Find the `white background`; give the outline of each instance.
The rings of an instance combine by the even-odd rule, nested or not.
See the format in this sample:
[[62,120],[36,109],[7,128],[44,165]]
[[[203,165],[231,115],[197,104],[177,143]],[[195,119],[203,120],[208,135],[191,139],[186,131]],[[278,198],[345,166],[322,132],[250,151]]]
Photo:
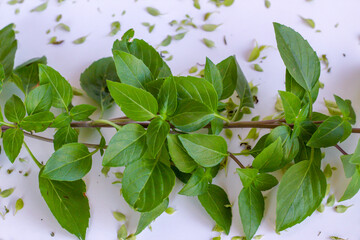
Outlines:
[[[330,63],[331,73],[323,72],[320,79],[325,85],[325,89],[321,90],[315,109],[327,114],[322,98],[332,99],[332,94],[351,99],[357,113],[360,109],[360,43],[360,0],[316,0],[309,2],[302,0],[271,0],[272,7],[266,10],[263,0],[235,0],[234,6],[217,8],[206,0],[200,0],[201,10],[194,9],[191,0],[140,0],[136,2],[128,0],[103,0],[73,1],[67,0],[60,5],[54,0],[50,0],[48,9],[40,13],[30,13],[30,10],[38,5],[43,1],[27,0],[22,4],[11,6],[3,0],[0,3],[0,28],[12,22],[16,24],[18,47],[15,66],[33,57],[47,56],[49,65],[55,68],[75,86],[79,87],[79,76],[84,69],[97,59],[111,55],[112,42],[129,28],[135,28],[137,38],[142,38],[156,47],[168,34],[175,35],[175,28],[171,28],[167,23],[174,19],[183,20],[187,12],[194,20],[194,24],[203,25],[203,15],[210,11],[218,11],[209,18],[208,23],[223,24],[215,31],[210,33],[191,28],[183,40],[174,42],[169,46],[158,50],[168,50],[175,58],[168,63],[174,74],[185,75],[190,67],[197,63],[204,64],[206,55],[216,63],[232,54],[236,56],[248,80],[259,85],[259,102],[252,114],[264,117],[273,113],[278,88],[284,89],[284,66],[276,49],[276,44],[272,26],[273,20],[294,28],[307,39],[319,55],[326,54]],[[15,187],[15,192],[8,198],[0,200],[0,212],[4,206],[8,206],[10,212],[4,220],[0,218],[0,240],[14,240],[77,239],[61,228],[47,207],[39,192],[37,178],[38,170],[23,149],[19,156],[28,159],[27,163],[16,162],[12,166],[3,152],[0,156],[0,189]],[[276,188],[267,192],[265,215],[257,234],[262,234],[264,240],[283,239],[327,239],[333,235],[353,240],[360,239],[359,227],[360,223],[360,195],[343,203],[347,205],[354,204],[346,213],[340,214],[327,207],[324,213],[316,212],[302,223],[277,235],[275,231],[275,212]],[[119,193],[120,186],[110,184],[117,179],[112,174],[120,169],[111,169],[109,177],[105,178],[101,173],[101,157],[97,153],[93,159],[93,168],[85,178],[91,210],[91,217],[87,234],[89,240],[105,239],[116,240],[116,233],[121,224],[112,217],[112,211],[120,211],[128,216],[127,226],[130,233],[135,232],[139,215],[129,208]],[[219,234],[211,231],[214,223],[202,208],[196,199],[175,194],[182,188],[179,182],[170,197],[170,206],[177,210],[173,215],[162,214],[152,225],[152,232],[147,229],[139,235],[137,239],[178,240],[189,239],[193,240],[211,239]],[[237,207],[237,197],[242,187],[235,170],[237,166],[231,161],[227,177],[222,171],[215,181],[227,191],[233,207],[233,223],[229,236],[222,235],[222,239],[230,239],[234,236],[243,234]],[[339,158],[340,154],[336,149],[328,148],[324,164],[329,163],[338,168],[331,179],[331,193],[335,193],[337,200],[341,197],[347,184]],[[268,57],[260,65],[264,69],[264,73],[254,71],[251,64],[246,62],[255,40],[261,45],[273,45],[261,54]],[[24,138],[40,161],[46,162],[53,152],[53,145],[36,140]],[[70,33],[59,30],[54,32],[55,19],[58,14],[63,14],[62,22],[72,27]],[[82,129],[80,141],[97,143],[98,139],[96,132]],[[109,37],[110,23],[117,20],[121,22],[121,32],[114,37]],[[353,135],[342,145],[348,152],[353,152],[359,136]],[[25,203],[24,209],[13,216],[15,202],[18,197],[22,197]],[[233,152],[242,151],[235,133],[228,149]],[[144,9],[148,6],[156,7],[164,14],[157,17],[150,16]],[[314,19],[318,32],[306,25],[299,16]],[[216,42],[216,48],[209,49],[199,41],[204,37]],[[51,36],[57,36],[59,40],[66,40],[63,44],[58,46],[48,45]],[[114,107],[105,114],[106,119],[121,114],[118,107]],[[86,42],[80,46],[71,43],[74,39],[88,34]],[[148,33],[142,22],[157,23],[153,33]],[[0,101],[2,105],[12,93],[7,90],[0,95]],[[93,103],[91,99],[74,97],[75,103],[86,102]],[[18,172],[31,169],[30,177],[25,177]],[[107,141],[114,134],[114,130],[106,131]],[[242,162],[249,163],[251,158],[239,157]],[[6,172],[8,168],[16,169],[10,176]],[[245,136],[249,130],[242,130],[240,135]],[[19,15],[13,14],[16,8],[20,9]],[[224,46],[223,39],[225,35],[228,44]],[[50,136],[54,133],[50,131],[44,134]],[[126,10],[126,14],[121,16],[122,10]],[[44,33],[51,28],[51,34]],[[55,233],[55,237],[50,237],[51,232]],[[262,130],[262,135],[268,131]]]

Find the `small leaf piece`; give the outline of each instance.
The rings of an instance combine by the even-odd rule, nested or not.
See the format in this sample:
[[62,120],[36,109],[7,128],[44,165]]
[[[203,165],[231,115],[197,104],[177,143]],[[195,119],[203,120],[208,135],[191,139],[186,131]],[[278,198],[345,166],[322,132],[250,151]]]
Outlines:
[[149,153],[151,154],[153,158],[155,158],[157,154],[158,154],[162,147],[170,130],[170,125],[165,121],[158,117],[151,121],[147,129],[146,138]]
[[77,45],[82,44],[86,41],[87,37],[88,36],[83,36],[81,37],[80,37],[72,41],[72,43]]
[[205,24],[200,27],[205,31],[210,32],[211,32],[216,30],[221,24]]
[[352,176],[351,180],[346,189],[342,197],[340,198],[339,202],[347,200],[352,198],[360,189],[360,172],[358,168],[357,168],[355,172]]
[[8,99],[5,105],[4,110],[5,116],[9,122],[20,123],[25,116],[26,112],[25,113],[25,108],[24,104],[21,99],[17,96],[16,95],[12,95],[12,97]]
[[3,133],[3,147],[6,154],[10,161],[10,162],[14,163],[14,162],[16,158],[19,154],[23,143],[24,137],[24,135],[23,131],[18,128],[10,128]]
[[161,15],[160,11],[158,9],[151,7],[147,7],[146,10],[149,14],[153,16],[157,16]]
[[126,217],[123,213],[116,211],[114,211],[112,212],[114,217],[117,221],[122,222],[126,221]]
[[2,198],[6,198],[8,197],[14,192],[15,188],[8,188],[10,189],[6,189],[0,192],[0,197]]

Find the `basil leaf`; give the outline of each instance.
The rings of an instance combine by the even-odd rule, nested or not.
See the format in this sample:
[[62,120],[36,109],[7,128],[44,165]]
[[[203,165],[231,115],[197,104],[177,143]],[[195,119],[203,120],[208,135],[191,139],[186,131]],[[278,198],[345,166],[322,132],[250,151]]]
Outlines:
[[19,154],[23,143],[24,137],[23,131],[18,128],[10,128],[3,133],[3,147],[6,154],[6,155],[10,161],[10,162],[14,163],[14,162],[16,158]]
[[3,82],[5,78],[5,74],[4,69],[2,64],[0,62],[0,93],[2,92],[3,86]]
[[56,181],[41,177],[41,171],[39,177],[39,186],[41,194],[53,215],[62,227],[72,234],[76,235],[80,240],[85,240],[86,232],[90,216],[89,203],[85,194],[86,190],[86,185],[81,179],[73,182],[66,182]]
[[223,87],[222,94],[220,98],[220,100],[228,98],[232,95],[236,87],[237,82],[237,68],[236,61],[234,56],[230,56],[216,65],[219,70],[220,74],[222,78],[222,83]]
[[72,120],[70,115],[68,114],[70,113],[65,112],[60,114],[54,119],[53,124],[51,126],[54,128],[60,128],[69,126]]
[[39,84],[39,69],[38,65],[41,64],[47,64],[47,58],[44,56],[40,58],[34,58],[27,61],[18,66],[14,69],[14,73],[21,79],[22,87],[25,94],[26,95],[35,87]]
[[254,181],[254,184],[255,188],[261,191],[265,191],[270,189],[274,187],[278,184],[278,180],[272,175],[264,173],[260,173],[262,174],[257,175]]
[[140,158],[144,154],[146,147],[146,132],[142,126],[138,124],[129,124],[124,126],[114,135],[110,141],[107,149],[105,152],[103,159],[103,166],[114,167],[125,166]]
[[56,131],[55,135],[54,136],[54,147],[55,151],[59,149],[64,145],[69,143],[73,143],[78,141],[78,135],[79,135],[77,131],[70,127],[70,125],[66,125],[68,126],[63,127]]
[[286,67],[297,83],[309,92],[310,92],[318,81],[320,74],[320,62],[318,57],[315,51],[311,47],[307,41],[298,33],[292,29],[278,23],[274,23],[274,27],[276,36],[277,45],[281,56],[283,60]]
[[252,164],[254,168],[259,169],[259,172],[271,172],[279,169],[282,165],[283,152],[282,147],[282,142],[280,136],[277,140],[265,148],[260,154],[256,156]]
[[1,29],[0,32],[0,47],[1,45],[0,54],[0,64],[2,64],[4,70],[5,76],[5,80],[10,76],[13,70],[15,54],[17,49],[17,40],[15,39],[14,24],[10,24]]
[[223,87],[222,78],[219,70],[213,62],[208,58],[206,58],[205,70],[205,79],[213,85],[216,91],[219,100],[222,95],[223,89]]
[[359,163],[360,165],[360,139],[357,144],[356,148],[354,152],[351,156],[349,160],[349,163],[358,165]]
[[252,96],[250,87],[237,61],[235,57],[233,57],[236,65],[237,76],[236,79],[236,91],[240,99],[240,104],[239,109],[241,109],[243,107],[247,107],[254,108],[253,96]]
[[75,106],[70,110],[70,114],[73,120],[78,121],[83,121],[88,120],[90,115],[91,115],[96,111],[96,107],[86,104],[81,104],[76,106]]
[[159,160],[149,159],[141,159],[134,162],[127,166],[124,172],[124,176],[122,182],[122,191],[124,198],[130,206],[132,206],[136,211],[143,212],[148,212],[160,205],[169,195],[175,183],[175,176],[170,168]]
[[358,167],[352,176],[351,180],[346,189],[343,195],[340,199],[339,202],[344,201],[350,199],[357,194],[357,193],[360,189],[360,172]]
[[39,73],[40,85],[50,84],[49,85],[52,90],[52,98],[53,96],[52,106],[56,107],[57,108],[64,108],[67,110],[69,105],[71,102],[73,95],[72,88],[71,86],[57,71],[50,67],[42,64],[39,64]]
[[223,129],[224,125],[224,121],[223,120],[219,118],[216,118],[211,121],[211,128],[208,130],[211,130],[211,134],[215,135],[219,135]]
[[159,91],[159,93],[157,97],[159,106],[159,113],[163,116],[171,116],[175,113],[177,106],[177,90],[175,82],[173,78],[174,77],[169,77],[167,78],[166,78]]
[[197,100],[207,106],[214,111],[218,110],[217,109],[218,101],[218,97],[216,92],[213,86],[209,82],[204,79],[203,79],[190,76],[186,77],[174,77],[177,84],[177,88],[178,96],[180,100],[187,99],[192,99]]
[[122,111],[130,118],[135,121],[145,121],[150,119],[156,116],[158,109],[158,104],[155,98],[148,92],[142,89],[137,88],[123,83],[117,83],[108,81],[107,83],[112,97],[113,97],[116,103],[120,106]]
[[109,108],[113,103],[113,99],[110,95],[107,85],[106,80],[117,82],[121,82],[120,81],[117,75],[115,65],[113,59],[110,57],[106,58],[103,58],[99,60],[94,62],[81,74],[80,79],[80,83],[82,88],[87,94],[90,97],[98,103],[101,107],[102,111]]
[[261,192],[252,185],[242,189],[239,195],[238,200],[239,211],[245,235],[246,235],[246,239],[252,239],[256,232],[260,224],[263,217],[265,207],[264,198]]
[[179,135],[179,139],[191,157],[200,165],[206,167],[211,167],[216,165],[220,163],[227,155],[227,144],[223,137],[219,136],[212,135],[198,134],[194,133],[192,134]]
[[65,145],[64,145],[59,149],[55,151],[49,159],[46,164],[42,172],[41,177],[48,178],[52,180],[63,181],[75,181],[80,179],[86,175],[90,171],[92,163],[92,153],[89,152],[87,147],[83,144],[79,143],[70,143]]
[[315,211],[320,204],[325,195],[326,185],[326,179],[322,171],[310,161],[306,160],[298,163],[290,167],[285,173],[280,183],[277,195],[276,220],[276,231],[282,231],[301,222]]
[[344,100],[338,96],[336,95],[334,95],[334,97],[336,101],[336,103],[340,110],[341,110],[342,114],[346,120],[348,120],[351,124],[355,124],[356,120],[356,116],[354,113],[354,111],[351,105],[351,101],[349,100]]
[[232,220],[232,214],[231,207],[228,207],[230,204],[228,197],[225,191],[220,187],[216,185],[210,184],[208,188],[206,193],[198,196],[198,198],[201,204],[216,223],[218,225],[224,230],[226,234],[229,234],[230,229]]
[[9,122],[20,123],[25,116],[26,112],[25,111],[25,107],[22,101],[18,96],[14,95],[12,95],[12,97],[8,99],[6,103],[5,102],[4,112],[5,116]]
[[237,172],[239,176],[244,188],[247,188],[251,186],[256,178],[259,171],[258,169],[252,168],[246,168],[242,169],[236,169]]
[[[159,97],[159,93],[162,86],[165,80],[166,79],[159,79],[146,83],[146,87],[145,85],[147,91],[151,93],[155,98],[157,98]],[[158,100],[159,102],[159,99]]]
[[146,137],[147,147],[148,145],[148,150],[151,156],[155,158],[156,156],[159,152],[163,145],[170,130],[170,125],[165,121],[158,117],[151,121],[147,129]]
[[290,92],[280,91],[278,91],[281,98],[284,109],[285,116],[286,122],[290,124],[295,122],[296,119],[300,111],[301,105],[301,101],[297,96]]
[[191,99],[185,99],[181,101],[180,100],[177,110],[174,115],[171,119],[171,123],[179,129],[186,132],[192,132],[200,129],[209,123],[213,119],[215,118],[214,113],[209,107],[202,103],[198,101]]
[[342,138],[344,134],[345,131],[344,126],[344,121],[338,116],[332,116],[327,119],[320,125],[316,131],[312,136],[309,141],[308,140],[307,146],[317,148],[324,147],[328,147],[336,145]]
[[52,103],[52,91],[48,84],[47,84],[35,88],[35,89],[31,90],[25,99],[25,104],[28,115],[30,115],[45,111],[49,111],[51,107]]
[[194,171],[198,165],[197,164],[189,155],[186,151],[179,139],[178,137],[179,135],[168,134],[167,136],[167,140],[169,152],[171,159],[174,163],[177,168],[182,172],[186,173],[190,173]]
[[[340,157],[342,162],[346,178],[349,178],[353,176],[356,170],[356,165],[351,163],[350,160],[352,158],[353,154],[349,155],[343,155]],[[356,150],[355,151],[356,153]]]
[[169,200],[167,197],[161,204],[152,210],[148,212],[145,212],[141,213],[141,214],[137,228],[135,234],[136,235],[140,234],[145,228],[149,225],[158,217],[168,208]]
[[27,131],[31,132],[32,131],[38,132],[42,132],[46,130],[53,121],[54,120],[54,116],[52,112],[47,111],[45,112],[41,112],[25,117],[22,121],[20,125],[21,127]]
[[136,87],[140,88],[144,88],[145,83],[153,80],[150,70],[147,67],[141,60],[130,54],[125,52],[114,50],[113,54],[114,56],[114,60],[117,72],[121,82]]
[[188,181],[185,185],[179,192],[178,194],[189,196],[197,196],[206,193],[207,190],[209,185],[209,182],[211,182],[212,178],[211,174],[201,168],[198,168],[192,175]]

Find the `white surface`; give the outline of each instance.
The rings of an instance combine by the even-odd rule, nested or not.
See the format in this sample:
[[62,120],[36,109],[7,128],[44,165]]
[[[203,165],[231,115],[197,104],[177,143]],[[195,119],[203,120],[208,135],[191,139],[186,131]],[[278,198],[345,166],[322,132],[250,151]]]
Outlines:
[[[12,22],[16,23],[17,36],[19,45],[16,57],[16,65],[31,58],[46,55],[48,59],[48,64],[56,69],[70,81],[72,85],[79,87],[79,77],[82,71],[95,60],[111,55],[112,42],[129,28],[135,28],[137,38],[142,38],[156,46],[169,34],[175,34],[175,28],[171,28],[167,23],[174,19],[181,20],[186,13],[193,17],[195,24],[202,25],[204,12],[217,11],[207,22],[224,24],[214,32],[208,33],[198,29],[191,28],[183,40],[174,42],[165,48],[175,57],[169,64],[174,74],[186,74],[189,68],[197,63],[204,63],[206,55],[216,63],[230,55],[235,54],[248,80],[259,85],[259,101],[253,115],[267,116],[273,113],[277,90],[284,89],[284,74],[285,68],[276,49],[271,47],[261,54],[269,57],[261,63],[264,73],[255,72],[246,61],[255,39],[261,44],[276,46],[272,23],[276,21],[294,28],[307,39],[319,55],[326,54],[330,62],[331,73],[322,72],[321,80],[325,85],[325,89],[321,90],[315,109],[324,112],[323,97],[331,99],[333,93],[352,100],[357,113],[360,109],[360,96],[358,92],[360,85],[360,47],[359,42],[360,0],[316,0],[309,2],[302,0],[271,0],[271,9],[265,9],[263,0],[236,0],[231,8],[217,8],[206,0],[200,0],[202,10],[193,8],[191,0],[140,0],[136,2],[128,0],[117,1],[113,0],[66,1],[60,5],[54,0],[50,1],[48,9],[40,13],[32,13],[28,11],[43,2],[26,0],[23,4],[12,6],[6,4],[7,0],[1,0],[0,5],[0,28]],[[0,199],[0,212],[5,204],[11,210],[4,220],[0,219],[0,240],[14,240],[77,239],[60,227],[50,212],[40,195],[37,179],[38,170],[24,150],[19,155],[28,159],[28,163],[21,163],[17,160],[12,167],[3,152],[0,157],[0,188],[17,187],[12,196],[6,199]],[[276,188],[264,194],[267,196],[265,215],[257,234],[262,234],[264,240],[283,239],[327,239],[333,235],[353,240],[360,239],[358,227],[360,223],[360,195],[344,203],[345,205],[355,204],[345,214],[338,214],[331,208],[327,208],[323,214],[316,212],[302,223],[278,235],[274,232],[275,224],[275,212]],[[135,231],[139,215],[131,210],[119,194],[120,186],[111,184],[115,179],[112,173],[119,170],[113,168],[108,179],[101,174],[101,160],[98,153],[93,158],[93,168],[85,178],[91,210],[90,226],[87,232],[87,239],[92,240],[103,239],[116,240],[116,232],[120,225],[112,216],[112,211],[118,210],[126,214],[129,220],[127,224],[130,233]],[[178,210],[172,215],[163,214],[152,225],[152,232],[146,229],[137,239],[178,240],[188,239],[195,240],[209,239],[219,234],[211,232],[214,223],[198,203],[197,199],[176,195],[181,186],[178,182],[170,198],[170,206]],[[233,236],[243,235],[237,206],[237,197],[241,189],[241,184],[235,172],[236,166],[231,161],[227,178],[222,171],[215,181],[227,191],[233,206],[233,222],[230,235],[221,237],[228,240]],[[347,184],[339,158],[340,154],[334,148],[326,149],[324,164],[329,162],[337,168],[330,182],[337,199],[341,196]],[[24,138],[39,160],[45,162],[53,152],[52,144]],[[62,22],[71,26],[71,32],[52,31],[56,24],[55,19],[58,14],[63,14]],[[91,130],[82,130],[80,141],[97,143],[97,133]],[[116,37],[106,36],[110,31],[110,22],[120,20],[122,29]],[[299,15],[313,19],[321,33],[317,33],[302,22]],[[348,151],[352,152],[359,136],[352,135],[342,146]],[[143,9],[148,6],[157,7],[164,15],[157,17],[150,16]],[[13,216],[15,200],[21,196],[25,203],[25,208]],[[199,40],[204,37],[216,41],[216,48],[208,49]],[[59,46],[48,45],[49,38],[55,35],[66,42]],[[234,133],[233,141],[229,143],[230,151],[240,152],[239,142]],[[142,22],[157,23],[152,35],[148,33]],[[89,34],[87,41],[81,45],[75,45],[71,43],[74,39]],[[119,109],[115,107],[106,113],[105,117],[119,116]],[[0,97],[1,104],[10,96],[10,92],[4,92]],[[30,176],[26,178],[17,172],[32,169]],[[75,103],[92,101],[75,97]],[[10,167],[16,169],[10,176],[6,172]],[[107,141],[115,131],[107,130]],[[245,163],[250,162],[250,158],[241,157],[240,160]],[[14,15],[15,8],[20,8],[20,14]],[[51,34],[45,35],[46,29],[51,29]],[[222,44],[225,35],[228,45]],[[244,137],[248,130],[244,130],[240,132]],[[55,232],[55,237],[50,237],[51,232]],[[121,16],[122,10],[126,10],[126,14]],[[338,28],[333,27],[339,22]]]

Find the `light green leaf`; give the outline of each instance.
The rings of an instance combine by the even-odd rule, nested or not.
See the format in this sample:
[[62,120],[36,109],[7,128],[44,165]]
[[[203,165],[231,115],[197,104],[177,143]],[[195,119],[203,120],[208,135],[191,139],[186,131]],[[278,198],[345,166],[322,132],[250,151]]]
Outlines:
[[206,167],[210,167],[215,166],[221,162],[227,155],[227,144],[225,140],[220,136],[200,134],[193,134],[179,135],[179,139],[191,157],[200,165]]
[[18,155],[19,155],[23,142],[24,136],[23,131],[18,128],[10,128],[3,133],[3,147],[6,154],[9,160],[13,163]]
[[78,132],[74,129],[69,126],[71,125],[68,125],[63,127],[58,130],[57,131],[54,136],[54,147],[55,151],[61,148],[64,144],[73,143],[78,141]]
[[309,18],[305,18],[301,16],[299,17],[310,27],[314,29],[315,28],[315,24],[314,20],[313,20]]
[[230,205],[226,192],[220,187],[216,185],[210,184],[208,188],[206,193],[198,196],[198,198],[201,204],[216,223],[218,225],[224,230],[226,234],[229,234],[230,229],[232,220],[232,214],[231,207],[227,207]]
[[12,95],[12,97],[8,99],[6,103],[5,102],[4,112],[5,116],[9,122],[20,123],[25,116],[26,112],[25,113],[25,108],[24,104],[21,99],[17,96],[16,95]]
[[284,109],[286,122],[289,124],[294,123],[299,113],[301,106],[301,100],[294,94],[290,92],[280,91],[278,91],[281,98]]
[[0,44],[1,48],[0,51],[0,63],[3,67],[4,72],[5,76],[5,80],[10,76],[13,70],[15,54],[17,49],[17,41],[15,38],[15,33],[13,29],[16,26],[13,24],[9,24],[0,30]]
[[67,110],[69,105],[71,102],[73,94],[71,85],[56,71],[52,68],[48,66],[41,64],[39,64],[39,74],[40,84],[42,85],[49,84],[52,90],[52,98],[53,96],[52,106],[53,106],[57,108],[64,108]]
[[123,213],[116,211],[114,211],[113,214],[114,217],[117,221],[122,222],[126,221],[126,217]]
[[294,78],[296,82],[309,92],[310,92],[318,81],[320,73],[320,62],[316,53],[309,44],[301,35],[290,28],[280,24],[274,22],[274,28],[275,30],[277,43],[280,54],[289,72]]
[[341,112],[345,119],[349,121],[351,124],[355,124],[356,120],[356,115],[354,114],[354,110],[351,105],[351,101],[349,100],[344,100],[338,96],[336,95],[334,95],[334,97],[336,101],[337,106],[341,111]]
[[152,75],[148,67],[144,63],[144,62],[129,53],[116,50],[114,50],[113,53],[114,60],[117,72],[121,82],[136,87],[140,88],[144,88],[145,84],[153,80]]
[[254,168],[259,169],[260,172],[271,172],[279,169],[282,165],[283,152],[282,147],[282,143],[281,138],[279,138],[274,142],[272,143],[268,146],[258,155],[257,155],[252,164]]
[[157,99],[158,99],[159,109],[159,113],[163,116],[171,116],[175,113],[177,106],[177,88],[174,80],[173,77],[170,77],[166,78],[160,89]]
[[211,48],[215,47],[215,45],[214,41],[211,40],[206,38],[204,38],[201,40],[205,45],[206,46],[209,48]]
[[216,91],[219,100],[222,95],[223,87],[222,78],[219,70],[213,62],[208,58],[206,58],[205,71],[205,80],[206,80],[212,84]]
[[131,206],[137,211],[142,212],[149,212],[161,204],[169,195],[175,183],[175,176],[172,170],[166,165],[157,159],[158,160],[150,159],[141,159],[132,163],[125,168],[122,184],[122,191],[124,198],[128,203]]
[[51,126],[51,127],[56,128],[60,128],[65,127],[69,125],[70,125],[70,124],[72,120],[70,114],[66,112],[64,112],[62,113],[57,116],[56,117]]
[[236,169],[237,172],[240,177],[240,179],[242,183],[244,188],[247,188],[251,186],[249,185],[252,185],[256,178],[258,174],[259,170],[254,168],[245,168],[243,169]]
[[32,9],[30,12],[41,12],[45,10],[46,10],[46,9],[48,5],[48,1],[44,2],[43,4],[41,4],[38,6]]
[[73,120],[78,121],[83,121],[88,120],[90,115],[91,115],[96,111],[96,107],[86,104],[81,104],[76,106],[75,106],[70,110],[70,114]]
[[223,87],[222,94],[220,98],[221,99],[225,99],[230,97],[233,93],[236,87],[237,83],[237,77],[238,77],[236,60],[234,56],[230,56],[216,65],[219,70],[220,74],[222,78],[222,83]]
[[169,152],[171,159],[174,163],[177,168],[182,172],[187,173],[191,173],[198,166],[196,162],[192,159],[186,151],[179,139],[178,135],[168,134],[167,136],[167,140]]
[[[343,155],[340,157],[342,162],[346,178],[351,178],[354,174],[356,170],[356,165],[351,163],[350,164],[350,160],[353,156],[353,154],[349,154],[351,155]],[[356,150],[355,151],[356,153]]]
[[41,177],[41,171],[39,177],[39,186],[41,194],[48,206],[54,216],[62,227],[82,240],[85,240],[86,232],[90,216],[89,203],[85,194],[86,190],[86,185],[81,179],[73,182],[68,182],[56,181]]
[[210,32],[214,31],[220,26],[222,25],[220,24],[205,24],[200,27],[205,31]]
[[88,36],[84,36],[80,37],[72,41],[72,43],[77,45],[82,44],[85,42]]
[[153,16],[157,16],[162,15],[160,11],[158,9],[151,7],[147,7],[146,10],[149,14]]
[[212,177],[210,173],[201,168],[198,168],[192,175],[188,182],[185,185],[179,192],[178,194],[189,196],[197,196],[203,194],[207,191],[209,184],[210,182],[211,184]]
[[8,197],[14,192],[15,188],[8,188],[10,189],[6,189],[2,191],[0,191],[0,197],[2,198],[6,198]]
[[146,138],[146,140],[148,148],[149,153],[155,158],[156,156],[159,152],[163,145],[170,130],[170,125],[165,121],[158,117],[151,121],[147,129]]
[[105,152],[103,159],[103,166],[113,167],[124,166],[129,164],[136,160],[140,159],[144,153],[146,148],[146,132],[142,126],[137,124],[128,124],[123,127],[114,135],[110,141],[107,149]]
[[25,104],[28,115],[30,115],[45,111],[49,111],[51,107],[52,103],[52,91],[48,84],[47,84],[35,88],[35,89],[31,90],[25,100]]
[[148,92],[142,89],[137,88],[123,83],[118,83],[107,81],[108,86],[111,94],[115,101],[121,108],[121,109],[127,116],[133,120],[138,121],[145,121],[155,117],[157,113],[158,109],[158,104],[155,98]]
[[315,211],[320,204],[325,195],[326,185],[326,179],[322,171],[310,161],[305,160],[298,163],[289,168],[285,173],[280,183],[277,194],[276,223],[276,231],[282,231],[301,222]]
[[24,207],[24,203],[22,199],[20,198],[16,201],[15,206],[15,210],[14,215]]
[[240,193],[238,199],[239,211],[245,235],[247,239],[252,239],[256,232],[260,224],[263,217],[265,205],[263,196],[261,192],[253,186],[248,186],[250,187],[243,188]]
[[119,21],[115,21],[111,23],[111,30],[109,34],[111,36],[115,36],[121,29],[121,25]]
[[30,131],[40,132],[45,131],[53,121],[54,120],[54,116],[52,112],[46,111],[45,112],[41,112],[25,117],[20,124],[21,128],[25,129],[27,131],[32,132]]
[[160,45],[165,47],[171,44],[172,40],[172,36],[168,35],[167,36],[164,40],[163,38],[163,40],[160,44]]
[[257,189],[261,191],[265,191],[270,189],[277,185],[278,184],[278,180],[272,175],[264,173],[260,173],[262,174],[257,175],[256,179],[255,177],[254,185]]
[[357,194],[360,189],[360,171],[358,167],[357,166],[356,170],[352,176],[351,180],[346,189],[343,195],[340,199],[339,202],[344,201],[350,199]]
[[81,179],[83,177],[90,171],[92,163],[92,153],[89,152],[87,147],[83,144],[79,143],[70,143],[65,145],[64,145],[53,154],[47,162],[42,172],[41,177],[48,178],[52,180],[63,181],[73,181]]
[[70,27],[67,25],[63,23],[61,23],[57,24],[54,28],[54,30],[59,29],[59,28],[64,31],[69,32],[70,32]]

